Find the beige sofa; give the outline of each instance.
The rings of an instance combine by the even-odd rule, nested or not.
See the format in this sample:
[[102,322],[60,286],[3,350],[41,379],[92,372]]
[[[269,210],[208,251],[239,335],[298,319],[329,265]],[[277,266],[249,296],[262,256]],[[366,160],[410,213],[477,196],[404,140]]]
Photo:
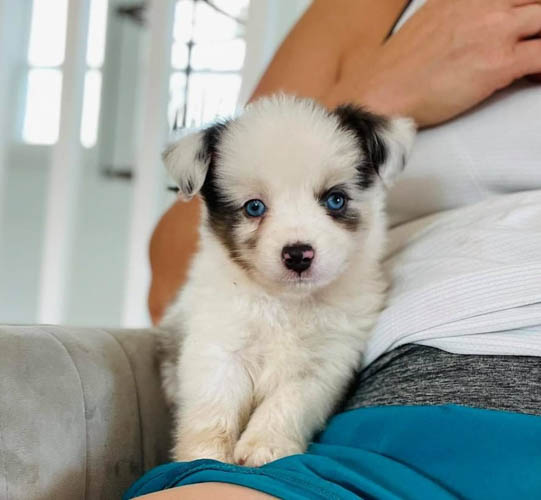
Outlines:
[[117,499],[132,482],[148,469],[168,459],[170,420],[160,389],[151,330],[114,330],[48,326],[2,326],[0,330],[0,500],[69,499]]

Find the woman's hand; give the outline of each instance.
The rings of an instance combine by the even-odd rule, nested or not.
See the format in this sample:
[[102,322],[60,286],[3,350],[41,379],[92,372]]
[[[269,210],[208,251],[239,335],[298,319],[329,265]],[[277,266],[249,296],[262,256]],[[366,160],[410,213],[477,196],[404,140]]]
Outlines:
[[409,115],[421,126],[433,125],[454,117],[484,100],[496,91],[507,86],[523,76],[541,72],[541,39],[531,39],[541,32],[541,0],[430,0],[393,36],[377,49],[365,50],[361,47],[350,49],[343,57],[338,82],[324,99],[329,107],[352,99],[380,113]]

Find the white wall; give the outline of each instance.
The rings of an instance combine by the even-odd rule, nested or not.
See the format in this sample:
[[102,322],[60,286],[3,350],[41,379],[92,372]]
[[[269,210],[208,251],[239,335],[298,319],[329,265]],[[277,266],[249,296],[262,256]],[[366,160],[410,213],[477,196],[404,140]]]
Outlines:
[[[103,168],[128,169],[135,165],[136,137],[135,125],[137,114],[135,103],[139,102],[139,61],[144,45],[144,32],[141,27],[122,19],[110,16],[107,37],[108,48],[104,68],[104,82],[98,144],[92,155],[87,159],[79,194],[79,203],[70,270],[70,280],[68,286],[67,322],[80,325],[121,325],[126,271],[131,198],[133,182],[127,179],[104,177]],[[117,0],[112,5],[125,2]]]
[[2,169],[0,184],[0,320],[4,322],[33,322],[36,317],[42,242],[43,210],[45,199],[44,183],[47,179],[47,154],[45,150],[37,148],[32,151],[19,147],[25,99],[24,70],[29,33],[31,0],[22,0],[18,2],[3,0],[1,48],[2,62],[0,68],[4,99],[0,97],[2,134],[0,150]]
[[33,323],[37,317],[41,249],[42,250],[45,199],[46,192],[44,188],[47,182],[48,169],[46,165],[32,163],[30,158],[26,161],[20,161],[21,154],[17,163],[12,161],[14,154],[8,154],[5,179],[6,185],[2,226],[2,247],[0,267],[0,321],[4,323]]

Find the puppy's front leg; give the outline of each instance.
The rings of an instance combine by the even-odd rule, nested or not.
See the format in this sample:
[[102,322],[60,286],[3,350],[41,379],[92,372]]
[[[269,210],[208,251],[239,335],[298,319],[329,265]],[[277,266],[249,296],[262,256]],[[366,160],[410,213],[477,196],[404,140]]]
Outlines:
[[318,376],[313,375],[288,382],[280,386],[257,407],[249,421],[248,425],[235,447],[234,458],[237,463],[255,467],[283,457],[304,452],[309,440],[316,431],[322,428],[342,394],[348,380],[347,370],[343,373],[328,374],[327,378],[323,377],[325,372],[318,367]]
[[174,458],[178,461],[188,461],[204,458],[208,458],[232,463],[234,447],[250,412],[252,401],[252,382],[241,361],[232,354],[224,352],[217,346],[207,351],[199,345],[195,350],[186,345],[180,360],[178,368],[180,395],[179,407],[177,415],[174,451]]

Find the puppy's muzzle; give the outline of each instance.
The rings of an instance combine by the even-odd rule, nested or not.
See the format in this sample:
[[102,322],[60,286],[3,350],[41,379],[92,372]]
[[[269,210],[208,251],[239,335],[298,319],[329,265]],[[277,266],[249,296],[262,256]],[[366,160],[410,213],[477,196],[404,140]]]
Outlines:
[[305,244],[299,244],[301,243],[289,246],[285,246],[282,250],[282,260],[286,268],[300,274],[310,267],[315,253],[311,245]]

